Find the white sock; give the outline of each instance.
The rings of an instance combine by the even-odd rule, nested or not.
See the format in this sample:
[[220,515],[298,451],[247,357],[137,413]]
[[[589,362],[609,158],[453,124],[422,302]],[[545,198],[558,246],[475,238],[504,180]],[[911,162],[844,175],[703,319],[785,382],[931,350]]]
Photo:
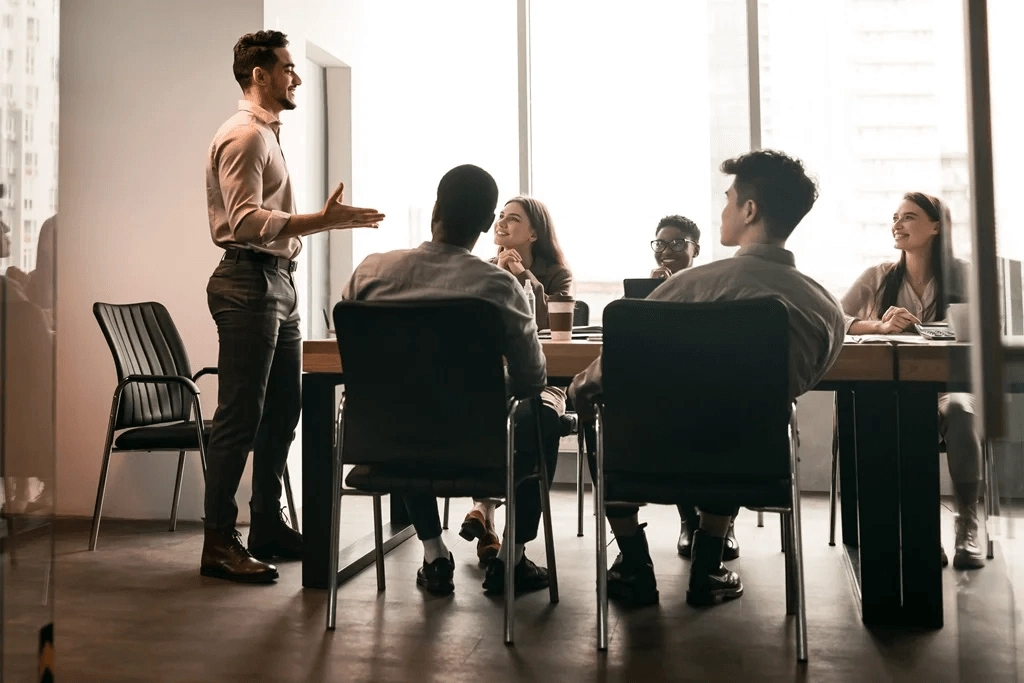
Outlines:
[[[525,544],[514,544],[514,564],[517,565],[521,560],[524,554]],[[504,564],[507,558],[507,544],[503,544],[500,548],[497,558],[501,560]]]
[[443,541],[441,535],[435,538],[423,541],[424,555],[424,561],[428,564],[430,564],[439,558],[449,558],[449,551]]

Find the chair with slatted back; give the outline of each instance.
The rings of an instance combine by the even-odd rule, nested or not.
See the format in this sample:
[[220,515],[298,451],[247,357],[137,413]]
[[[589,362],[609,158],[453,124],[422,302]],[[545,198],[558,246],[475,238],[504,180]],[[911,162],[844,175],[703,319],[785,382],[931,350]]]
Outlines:
[[[175,531],[186,452],[199,451],[204,477],[206,473],[206,449],[212,422],[203,420],[196,381],[204,375],[217,373],[217,367],[206,367],[192,375],[189,360],[181,338],[166,308],[160,303],[111,304],[96,302],[93,311],[113,356],[118,379],[113,395],[88,549],[96,548],[111,453],[134,452],[179,452],[179,457],[170,520],[169,531]],[[284,483],[293,528],[298,528],[289,475],[286,468]]]

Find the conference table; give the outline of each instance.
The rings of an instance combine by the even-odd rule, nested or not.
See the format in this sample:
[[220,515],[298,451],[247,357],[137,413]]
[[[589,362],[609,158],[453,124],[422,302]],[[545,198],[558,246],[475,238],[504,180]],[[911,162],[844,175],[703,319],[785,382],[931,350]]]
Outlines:
[[[940,508],[937,395],[946,388],[958,367],[966,368],[967,346],[948,342],[901,343],[899,339],[880,341],[848,337],[837,362],[814,390],[836,391],[843,552],[863,622],[870,626],[941,628],[943,623],[939,512]],[[302,407],[303,515],[303,587],[326,588],[330,545],[331,480],[332,452],[339,387],[345,382],[336,339],[304,341],[303,349]],[[575,341],[567,342],[542,341],[550,382],[565,384],[600,355],[601,342]],[[367,535],[341,550],[339,584],[374,563],[372,528]],[[385,553],[415,535],[399,498],[391,496],[390,522],[384,526]],[[804,542],[828,542],[812,538]]]

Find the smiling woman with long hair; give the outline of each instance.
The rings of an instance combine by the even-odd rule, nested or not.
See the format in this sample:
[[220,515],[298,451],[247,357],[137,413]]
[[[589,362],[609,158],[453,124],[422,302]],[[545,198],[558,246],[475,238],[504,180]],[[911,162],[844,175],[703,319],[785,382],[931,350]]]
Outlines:
[[[842,299],[848,334],[897,334],[909,330],[912,334],[914,323],[945,320],[949,303],[964,302],[967,264],[953,257],[950,236],[951,219],[949,209],[939,198],[918,192],[906,193],[893,216],[891,230],[895,248],[901,251],[899,260],[871,267],[861,275]],[[981,442],[974,424],[975,403],[972,395],[965,393],[940,394],[938,402],[940,434],[946,445],[950,475],[954,484],[958,511],[953,565],[960,569],[980,568],[985,564],[977,539],[978,527],[977,503],[981,490]],[[943,566],[948,562],[942,551]]]
[[[549,298],[573,294],[573,279],[558,241],[550,213],[543,203],[531,197],[519,196],[510,200],[502,207],[494,227],[494,240],[499,252],[490,262],[514,275],[521,284],[532,288],[536,304],[535,318],[538,329],[549,328],[547,306]],[[477,553],[480,565],[486,565],[499,554],[500,543],[494,522],[495,501],[475,499],[474,508],[465,516],[459,535],[468,540],[477,540]],[[559,418],[565,414],[566,394],[564,388],[547,386],[540,396],[546,409],[553,410]],[[556,433],[544,447],[558,451],[558,438]]]
[[551,216],[546,206],[538,200],[531,197],[518,196],[506,202],[500,213],[494,228],[494,240],[499,252],[492,262],[516,276],[522,284],[530,283],[536,298],[536,316],[538,329],[548,329],[547,302],[550,297],[558,295],[571,295],[573,290],[573,279],[558,241]]

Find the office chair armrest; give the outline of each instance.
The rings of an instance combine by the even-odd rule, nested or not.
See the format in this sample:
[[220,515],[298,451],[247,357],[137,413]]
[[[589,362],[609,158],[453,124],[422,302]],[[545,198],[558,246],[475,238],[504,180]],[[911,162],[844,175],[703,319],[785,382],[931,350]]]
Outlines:
[[199,378],[205,375],[218,375],[218,368],[214,366],[215,367],[205,367],[200,370],[193,375],[192,380],[193,382],[197,382]]
[[133,383],[148,384],[177,384],[181,385],[191,393],[195,398],[200,394],[200,390],[193,380],[187,377],[163,375],[130,375],[121,381],[116,389],[119,394],[126,386]]

